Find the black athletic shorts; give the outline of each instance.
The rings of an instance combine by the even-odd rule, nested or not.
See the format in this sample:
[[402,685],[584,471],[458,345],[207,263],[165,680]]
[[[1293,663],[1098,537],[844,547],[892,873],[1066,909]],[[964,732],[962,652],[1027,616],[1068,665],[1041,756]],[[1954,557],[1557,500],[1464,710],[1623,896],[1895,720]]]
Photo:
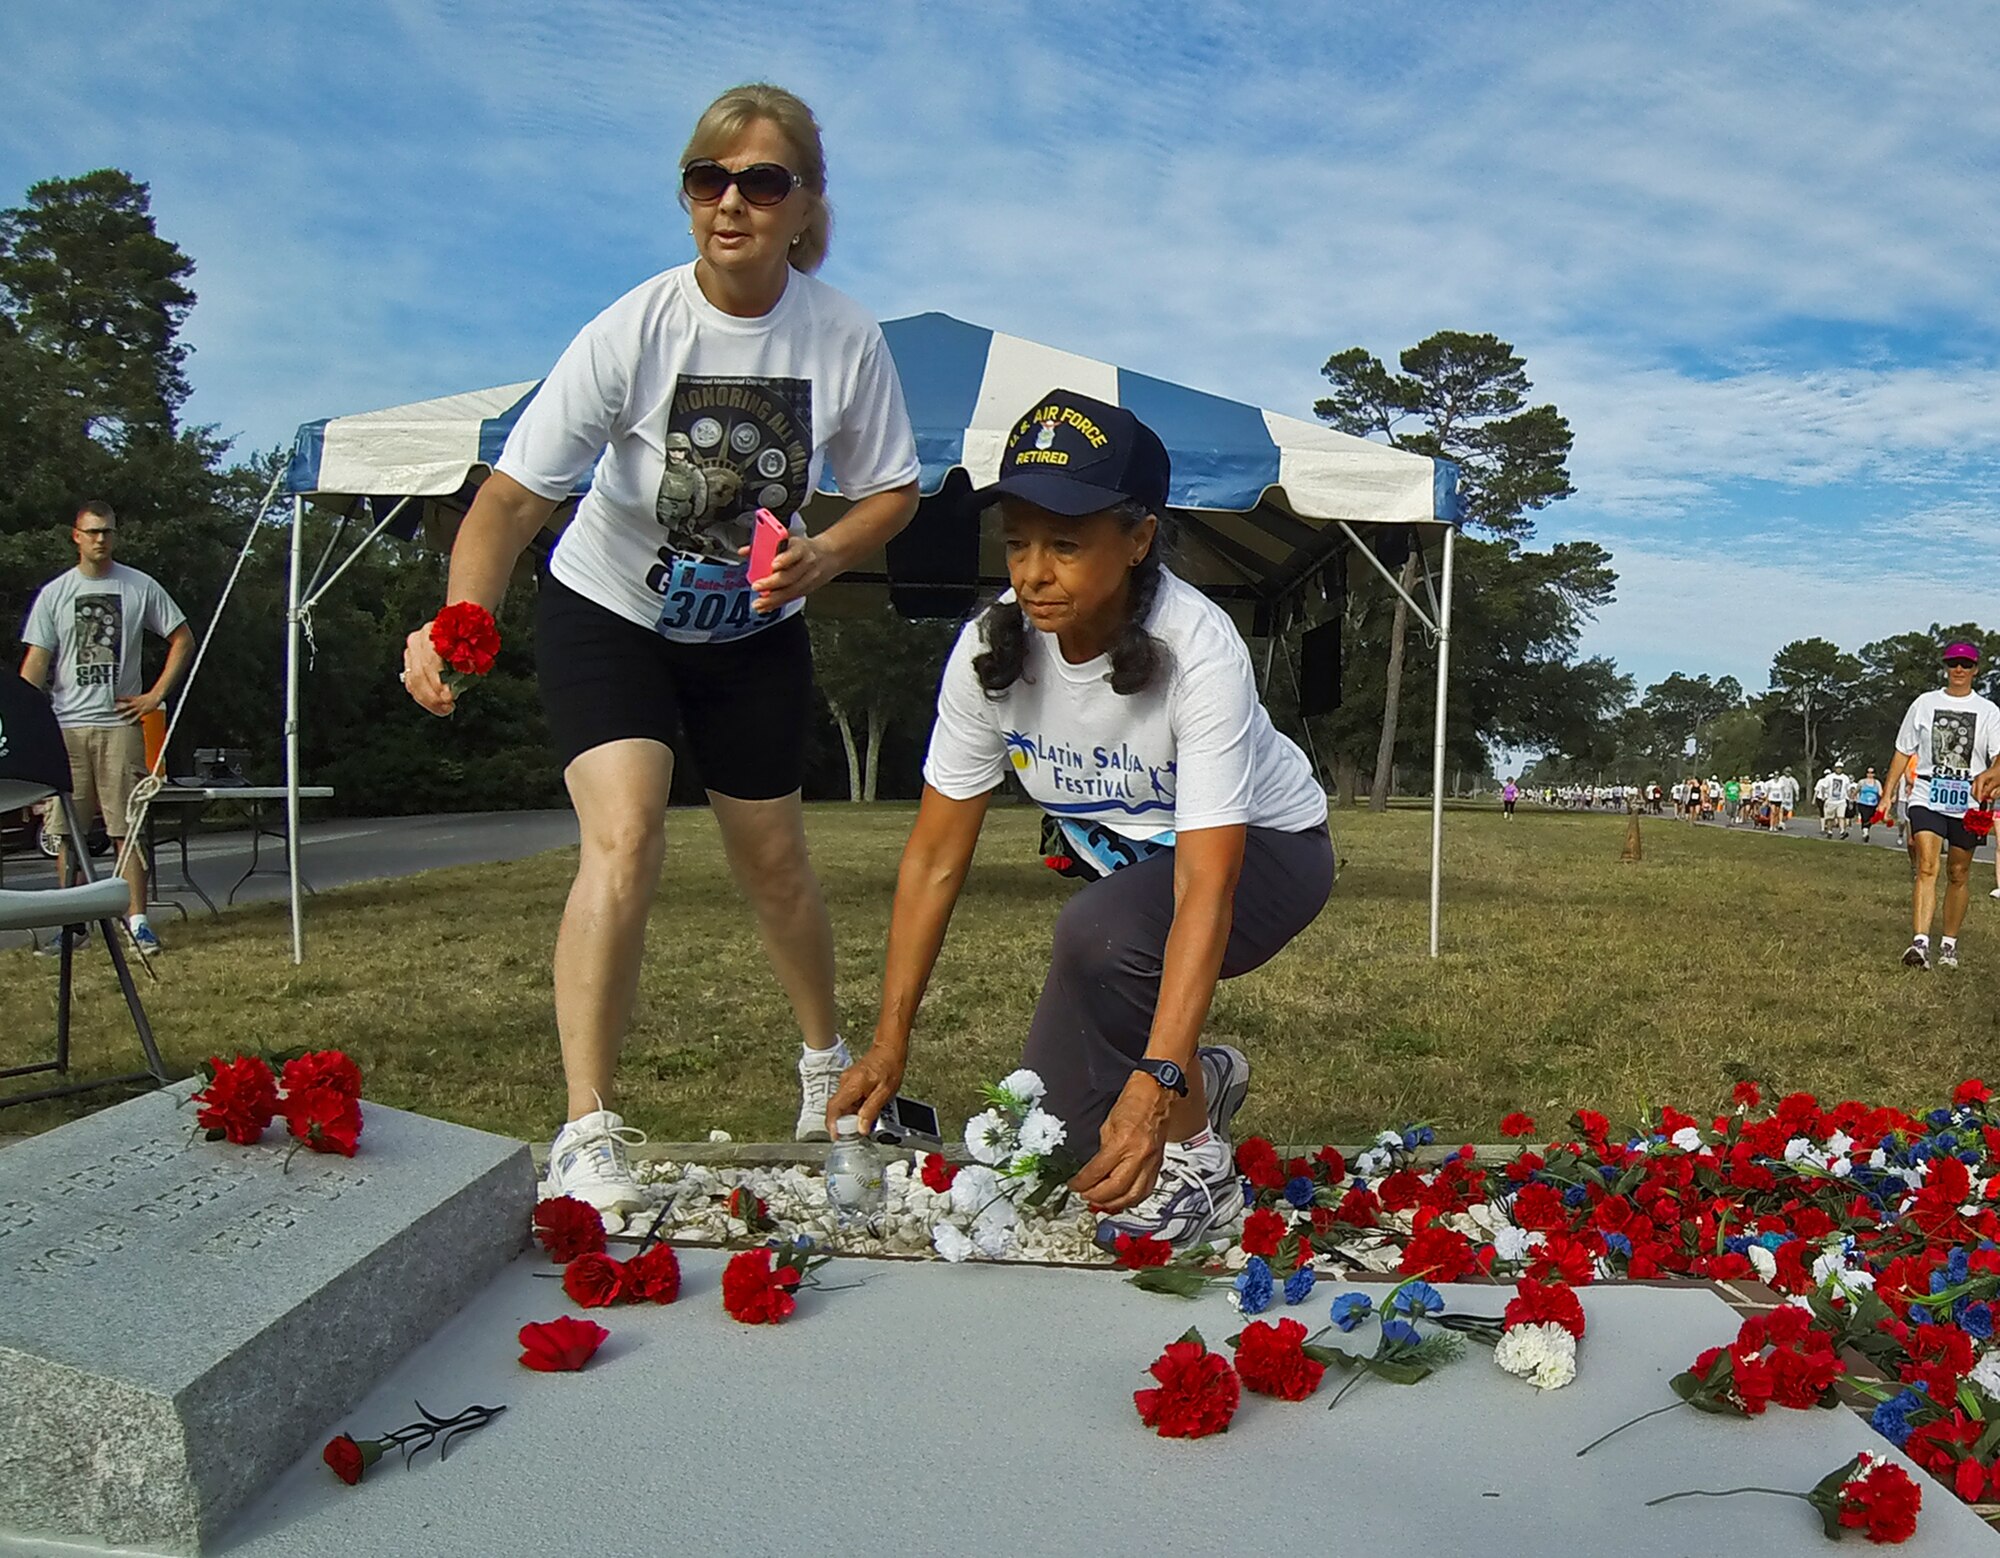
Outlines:
[[802,787],[808,730],[814,714],[811,647],[802,613],[743,638],[712,644],[675,643],[589,600],[544,571],[538,577],[536,661],[540,694],[554,745],[564,767],[588,750],[615,740],[637,738],[657,740],[691,763],[705,788],[734,799],[761,800],[785,796]]
[[1975,851],[1981,841],[1964,823],[1962,817],[1952,817],[1925,806],[1914,806],[1909,809],[1908,818],[1911,833],[1930,833],[1942,837],[1951,849]]

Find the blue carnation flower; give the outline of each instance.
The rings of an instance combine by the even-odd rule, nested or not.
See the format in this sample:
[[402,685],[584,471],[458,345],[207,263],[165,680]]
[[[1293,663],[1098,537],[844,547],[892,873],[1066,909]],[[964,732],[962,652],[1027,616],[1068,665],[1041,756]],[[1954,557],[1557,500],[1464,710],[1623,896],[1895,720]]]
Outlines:
[[1907,1154],[1907,1161],[1912,1164],[1927,1161],[1935,1155],[1935,1149],[1933,1144],[1928,1140],[1917,1142],[1911,1145]]
[[1953,1286],[1965,1282],[1969,1277],[1969,1255],[1963,1247],[1955,1247],[1950,1252],[1947,1259],[1946,1271]]
[[1330,1315],[1333,1324],[1344,1333],[1351,1333],[1370,1317],[1373,1311],[1372,1299],[1368,1295],[1358,1292],[1349,1292],[1337,1296],[1332,1303]]
[[1929,1112],[1925,1117],[1928,1124],[1935,1129],[1940,1129],[1949,1125],[1953,1122],[1953,1113],[1949,1108],[1941,1107]]
[[1261,1314],[1271,1305],[1274,1291],[1273,1277],[1268,1265],[1262,1257],[1252,1256],[1234,1281],[1240,1312],[1247,1315]]
[[1924,1396],[1906,1389],[1897,1396],[1879,1403],[1870,1414],[1871,1425],[1900,1450],[1904,1447],[1913,1430],[1908,1420],[1909,1414],[1930,1404]]
[[1982,1341],[1991,1339],[1994,1331],[1993,1313],[1990,1305],[1982,1300],[1966,1304],[1958,1322],[1968,1335]]
[[1910,1323],[1918,1325],[1929,1325],[1935,1323],[1933,1315],[1927,1307],[1912,1303],[1908,1308],[1907,1313]]
[[1293,1208],[1304,1209],[1312,1204],[1315,1192],[1314,1184],[1310,1177],[1302,1175],[1289,1179],[1284,1189],[1284,1198]]
[[1613,1232],[1603,1232],[1602,1236],[1607,1246],[1611,1251],[1629,1258],[1633,1248],[1630,1238],[1622,1234]]
[[1420,1334],[1413,1325],[1401,1320],[1385,1320],[1381,1327],[1382,1338],[1387,1342],[1400,1343],[1412,1346],[1420,1345],[1421,1339]]
[[1724,1248],[1727,1253],[1738,1254],[1745,1254],[1751,1243],[1750,1237],[1746,1235],[1735,1235],[1724,1238]]
[[1444,1300],[1430,1284],[1421,1280],[1413,1280],[1401,1286],[1391,1299],[1391,1309],[1404,1314],[1440,1314],[1444,1308]]
[[1314,1270],[1309,1266],[1298,1268],[1286,1281],[1283,1290],[1285,1302],[1289,1305],[1296,1305],[1309,1297],[1315,1285],[1316,1277]]
[[1950,1279],[1946,1270],[1934,1270],[1929,1274],[1927,1291],[1933,1296],[1943,1292],[1951,1283]]
[[1564,1190],[1562,1199],[1566,1207],[1574,1208],[1583,1205],[1587,1201],[1588,1193],[1584,1186],[1569,1186]]
[[1257,1192],[1247,1178],[1240,1178],[1239,1181],[1244,1208],[1248,1209],[1254,1206]]

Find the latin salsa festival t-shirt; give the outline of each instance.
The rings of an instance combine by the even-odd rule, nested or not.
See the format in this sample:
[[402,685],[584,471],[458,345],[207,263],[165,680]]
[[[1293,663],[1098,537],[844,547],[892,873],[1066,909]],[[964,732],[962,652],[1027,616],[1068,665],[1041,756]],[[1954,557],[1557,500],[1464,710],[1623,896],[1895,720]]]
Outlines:
[[828,463],[843,496],[855,501],[915,481],[920,463],[896,369],[878,325],[858,304],[816,278],[792,271],[777,307],[753,320],[725,314],[702,295],[691,263],[657,275],[612,304],[578,334],[517,420],[495,467],[546,499],[566,499],[597,461],[589,489],[551,555],[550,570],[563,585],[678,643],[718,642],[746,636],[797,612],[802,602],[759,616],[739,548],[749,544],[756,509],[766,508],[802,532],[797,516]]
[[1897,751],[1913,755],[1916,780],[1907,803],[1912,807],[1926,807],[1945,816],[1962,817],[1972,804],[1971,780],[2000,753],[2000,707],[1978,693],[1954,699],[1946,691],[1936,690],[1919,695],[1906,713],[1896,741]]

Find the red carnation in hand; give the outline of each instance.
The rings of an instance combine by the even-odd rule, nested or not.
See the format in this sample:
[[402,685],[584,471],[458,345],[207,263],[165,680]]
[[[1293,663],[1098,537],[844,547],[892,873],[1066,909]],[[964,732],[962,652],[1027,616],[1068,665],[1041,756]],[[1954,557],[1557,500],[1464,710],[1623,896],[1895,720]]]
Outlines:
[[772,1251],[768,1246],[740,1252],[731,1258],[724,1271],[722,1289],[724,1307],[731,1317],[745,1324],[777,1324],[794,1312],[796,1303],[793,1293],[801,1279],[799,1271],[790,1265],[771,1269]]
[[1989,807],[1974,807],[1965,812],[1962,819],[1966,831],[1976,838],[1984,838],[1992,832],[1994,827],[1994,813]]
[[1914,1533],[1922,1498],[1921,1489],[1896,1463],[1863,1456],[1865,1471],[1844,1483],[1838,1494],[1838,1518],[1840,1526],[1864,1530],[1870,1542],[1893,1545],[1905,1541]]
[[1238,1144],[1235,1153],[1237,1172],[1258,1189],[1282,1190],[1286,1182],[1286,1175],[1273,1145],[1264,1137],[1251,1137]]
[[460,601],[442,609],[430,626],[431,645],[450,669],[464,676],[483,676],[492,670],[500,645],[500,638],[494,618],[485,607],[473,601]]
[[568,1316],[562,1316],[548,1322],[529,1323],[519,1330],[518,1339],[525,1350],[519,1361],[526,1367],[541,1372],[563,1372],[581,1370],[610,1333],[597,1323]]
[[596,1208],[574,1196],[565,1195],[539,1201],[532,1218],[538,1240],[556,1263],[567,1265],[581,1255],[604,1252],[608,1244],[602,1217]]
[[1114,1248],[1118,1267],[1137,1270],[1164,1266],[1172,1259],[1174,1252],[1171,1242],[1151,1235],[1134,1235],[1124,1232],[1116,1234]]
[[1507,1330],[1522,1325],[1548,1322],[1558,1324],[1579,1340],[1584,1336],[1586,1322],[1581,1305],[1572,1289],[1561,1282],[1542,1283],[1523,1280],[1516,1286],[1516,1297],[1507,1304],[1503,1314],[1503,1325]]
[[239,1056],[232,1063],[213,1056],[206,1065],[211,1077],[208,1086],[191,1096],[198,1107],[197,1126],[205,1131],[219,1131],[226,1140],[243,1146],[257,1142],[279,1109],[276,1084],[268,1064],[258,1056]]
[[626,1269],[624,1264],[605,1254],[591,1253],[578,1256],[566,1266],[563,1279],[564,1290],[575,1303],[584,1308],[607,1307],[617,1302],[626,1291]]
[[317,1087],[328,1087],[348,1098],[359,1100],[362,1092],[362,1075],[358,1064],[341,1050],[326,1050],[295,1057],[284,1064],[282,1075],[283,1085],[288,1092],[304,1091]]
[[666,1244],[656,1244],[624,1265],[625,1295],[635,1300],[666,1304],[675,1302],[680,1288],[681,1274],[676,1252]]
[[282,1107],[288,1130],[303,1145],[313,1151],[351,1157],[355,1155],[363,1124],[360,1106],[357,1100],[328,1084],[286,1093]]
[[935,1193],[944,1193],[949,1191],[957,1173],[957,1168],[940,1153],[925,1154],[921,1169],[921,1178],[924,1185]]
[[1302,1352],[1307,1330],[1299,1321],[1285,1317],[1275,1324],[1254,1320],[1236,1340],[1235,1365],[1242,1387],[1263,1395],[1289,1401],[1303,1401],[1315,1391],[1323,1378],[1325,1366]]
[[1148,1370],[1159,1383],[1158,1387],[1136,1391],[1133,1397],[1143,1423],[1163,1437],[1197,1438],[1226,1430],[1240,1402],[1241,1385],[1237,1375],[1226,1359],[1208,1351],[1198,1332],[1193,1331],[1170,1345]]
[[1274,1257],[1286,1230],[1286,1220],[1270,1208],[1256,1208],[1244,1220],[1239,1241],[1246,1254],[1268,1258]]
[[1502,1135],[1510,1138],[1529,1137],[1535,1134],[1537,1128],[1535,1120],[1528,1113],[1516,1111],[1505,1115],[1500,1123],[1500,1130]]

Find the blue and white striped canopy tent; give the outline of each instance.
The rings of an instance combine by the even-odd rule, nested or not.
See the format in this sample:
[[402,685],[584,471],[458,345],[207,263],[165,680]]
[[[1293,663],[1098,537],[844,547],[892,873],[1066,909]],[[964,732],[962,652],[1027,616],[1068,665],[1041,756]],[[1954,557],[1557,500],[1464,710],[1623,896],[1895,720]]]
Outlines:
[[[957,497],[996,478],[1007,431],[1038,396],[1057,386],[1130,408],[1160,435],[1172,458],[1176,572],[1228,604],[1246,630],[1262,634],[1281,622],[1284,604],[1341,552],[1350,550],[1402,592],[1354,526],[1428,527],[1443,538],[1439,585],[1408,604],[1440,641],[1435,752],[1431,950],[1437,953],[1444,731],[1457,473],[1449,464],[938,314],[927,313],[884,323],[916,431],[924,502],[905,535],[815,598],[824,610],[887,587],[904,609],[954,615],[1005,577],[996,537],[968,523]],[[299,622],[359,552],[384,532],[410,536],[421,526],[440,545],[447,541],[540,383],[524,382],[302,425],[283,486],[294,498],[292,641],[288,658],[288,769],[295,790]],[[309,581],[300,581],[300,531],[306,503],[340,511],[346,526],[365,526],[352,551],[329,572],[338,537]],[[804,511],[809,529],[821,530],[845,509],[829,478]],[[295,959],[303,955],[293,886]],[[551,523],[566,524],[572,504]]]

